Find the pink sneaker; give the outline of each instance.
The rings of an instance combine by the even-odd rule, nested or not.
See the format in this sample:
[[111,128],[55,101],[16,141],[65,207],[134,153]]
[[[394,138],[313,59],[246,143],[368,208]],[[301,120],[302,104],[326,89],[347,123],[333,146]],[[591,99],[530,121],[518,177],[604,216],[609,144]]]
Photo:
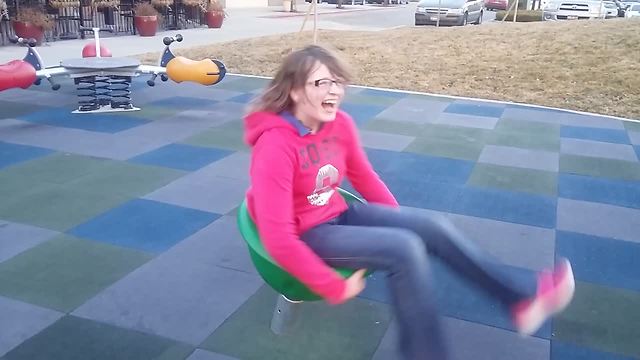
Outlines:
[[538,286],[537,293],[533,298],[521,301],[512,307],[512,317],[516,328],[519,333],[525,335],[530,335],[536,332],[543,323],[550,317],[560,312],[566,308],[572,300],[575,289],[575,282],[570,262],[564,258],[559,261],[552,273],[548,271],[542,272],[538,275]]

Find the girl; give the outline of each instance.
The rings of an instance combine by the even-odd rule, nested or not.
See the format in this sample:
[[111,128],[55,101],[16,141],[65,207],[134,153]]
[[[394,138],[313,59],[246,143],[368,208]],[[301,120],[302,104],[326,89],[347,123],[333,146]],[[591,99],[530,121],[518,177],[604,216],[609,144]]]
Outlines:
[[[387,271],[394,311],[398,322],[401,352],[406,359],[446,359],[448,355],[442,337],[440,321],[435,308],[433,287],[429,271],[429,255],[438,256],[455,271],[499,299],[510,313],[516,328],[521,334],[532,334],[551,316],[565,308],[573,297],[575,285],[570,263],[562,258],[552,272],[542,272],[524,282],[517,282],[505,269],[467,239],[444,218],[436,218],[399,208],[397,201],[373,169],[362,147],[353,120],[339,109],[350,75],[344,64],[331,52],[319,46],[309,46],[289,55],[262,95],[251,105],[245,120],[245,140],[252,148],[250,172],[251,186],[247,193],[248,209],[256,224],[265,248],[279,265],[331,304],[340,304],[356,296],[363,290],[365,269]],[[348,205],[336,190],[345,175],[368,203]],[[331,267],[360,269],[347,279],[340,277]]]

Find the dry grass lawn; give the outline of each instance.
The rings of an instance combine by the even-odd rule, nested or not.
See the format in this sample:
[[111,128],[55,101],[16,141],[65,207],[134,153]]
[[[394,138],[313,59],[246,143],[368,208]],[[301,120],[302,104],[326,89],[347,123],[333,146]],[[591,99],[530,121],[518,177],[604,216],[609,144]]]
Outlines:
[[[610,19],[601,21],[517,23],[506,22],[460,28],[411,27],[378,32],[324,31],[319,32],[319,42],[337,48],[352,66],[355,74],[354,84],[527,103],[640,119],[640,21],[633,19]],[[187,49],[175,52],[193,59],[216,58],[222,60],[231,72],[258,75],[273,76],[282,58],[290,50],[310,43],[313,37],[309,31],[298,34],[265,37]],[[158,53],[140,56],[147,63],[155,63]]]

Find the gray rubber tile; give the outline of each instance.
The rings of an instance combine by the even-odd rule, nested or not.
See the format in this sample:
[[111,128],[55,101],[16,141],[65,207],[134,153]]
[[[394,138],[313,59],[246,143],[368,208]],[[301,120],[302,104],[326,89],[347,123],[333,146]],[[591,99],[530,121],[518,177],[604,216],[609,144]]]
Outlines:
[[490,145],[486,145],[483,149],[478,161],[482,163],[487,163],[506,166],[511,166],[531,169],[542,170],[557,172],[559,168],[559,153],[539,150],[533,150],[510,147]]
[[7,260],[18,254],[58,235],[59,233],[55,231],[28,225],[9,222],[0,219],[0,262]]
[[558,198],[558,220],[557,229],[591,235],[635,242],[640,243],[640,210],[604,204],[573,200],[562,198]]
[[610,143],[569,138],[561,138],[561,153],[585,156],[606,158],[630,161],[637,161],[638,159],[633,147],[631,145]]

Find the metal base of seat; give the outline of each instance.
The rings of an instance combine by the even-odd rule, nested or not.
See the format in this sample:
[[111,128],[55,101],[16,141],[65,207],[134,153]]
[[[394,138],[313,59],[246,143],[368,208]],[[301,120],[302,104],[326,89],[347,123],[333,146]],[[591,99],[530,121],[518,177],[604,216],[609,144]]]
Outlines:
[[279,295],[276,304],[270,326],[272,332],[278,335],[284,334],[292,330],[295,326],[299,317],[300,309],[303,301],[294,301],[287,298],[283,295]]

